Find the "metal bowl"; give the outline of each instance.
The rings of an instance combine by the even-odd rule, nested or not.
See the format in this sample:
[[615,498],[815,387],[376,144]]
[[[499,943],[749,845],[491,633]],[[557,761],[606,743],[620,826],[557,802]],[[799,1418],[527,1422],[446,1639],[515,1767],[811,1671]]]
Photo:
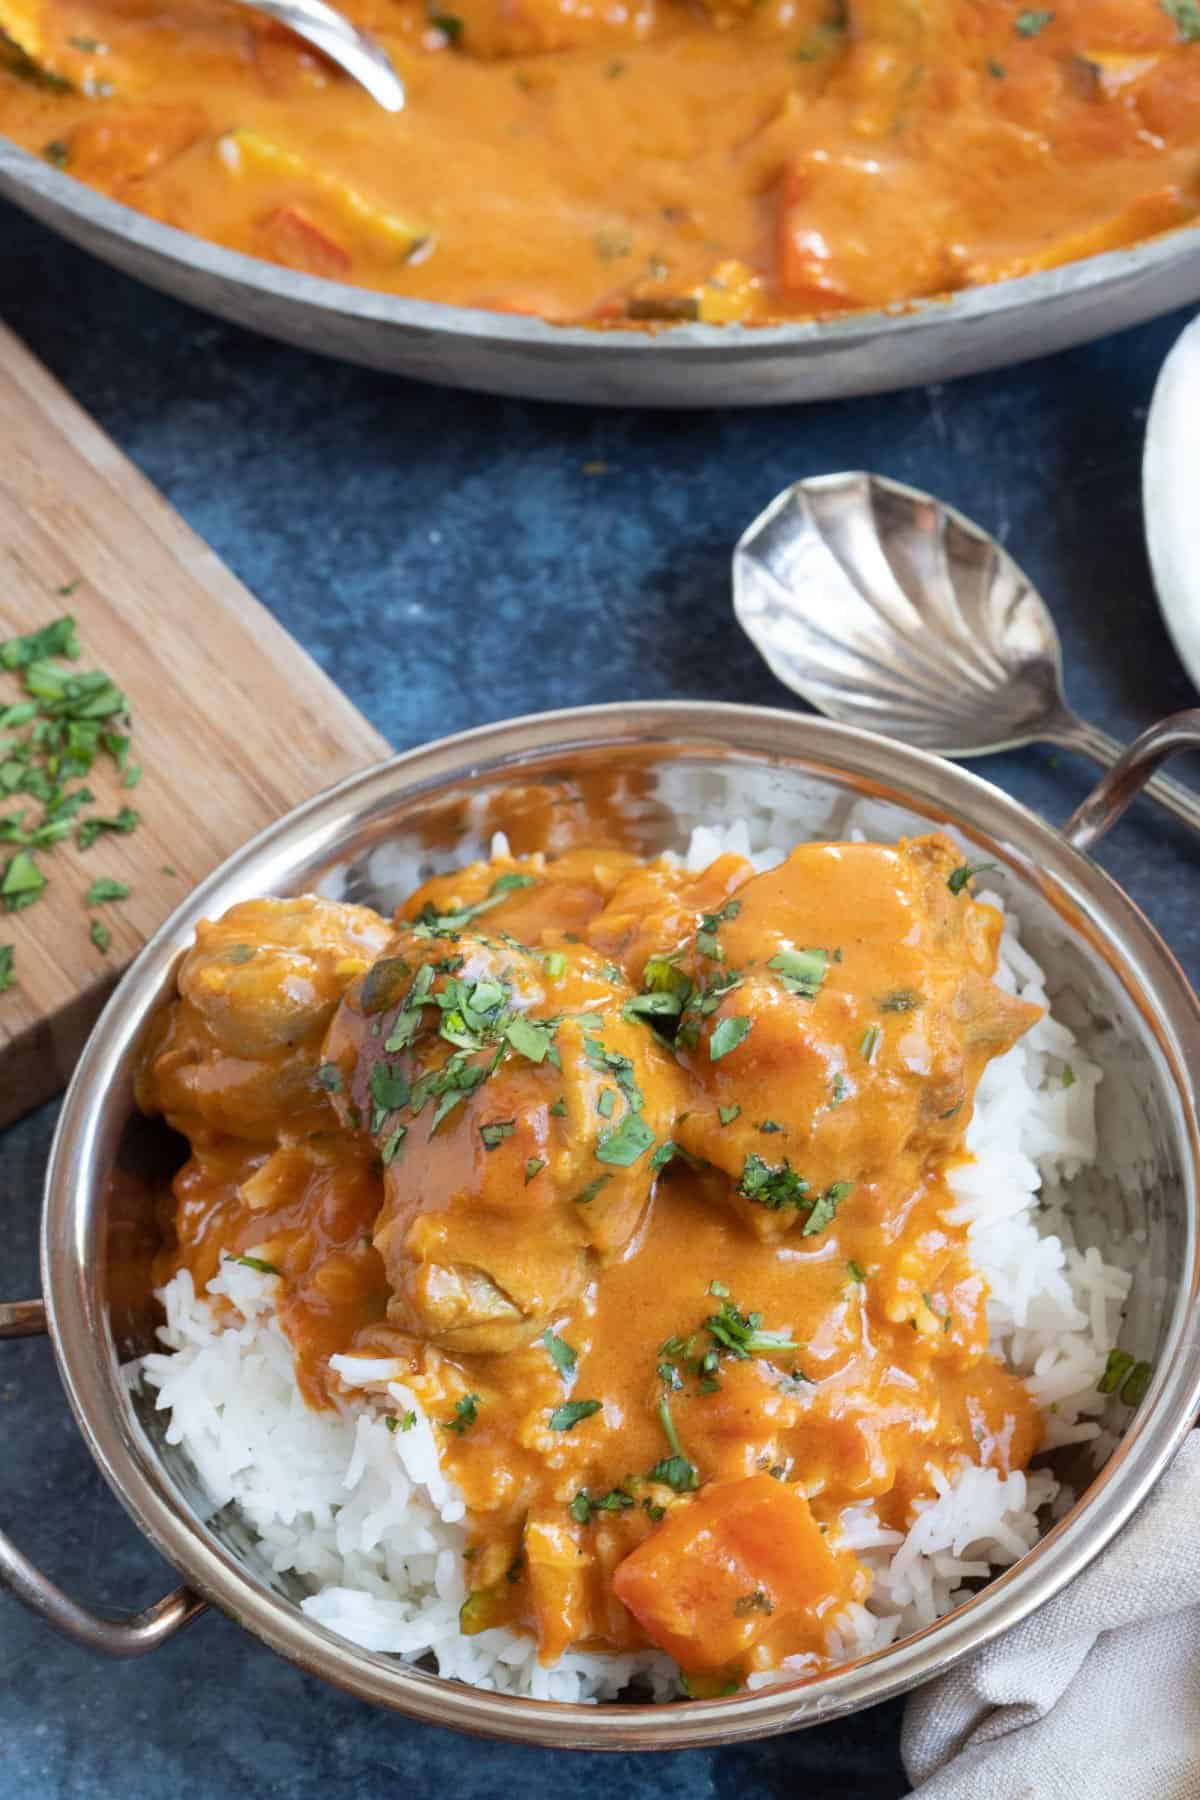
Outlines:
[[[1177,1449],[1200,1402],[1197,1203],[1200,1156],[1193,1070],[1200,1067],[1200,1009],[1174,959],[1129,898],[1071,842],[997,789],[951,764],[851,728],[759,707],[648,703],[578,709],[486,727],[398,757],[350,779],[290,814],[228,861],[174,913],[127,973],[89,1040],[65,1100],[47,1172],[42,1252],[45,1315],[70,1403],[99,1467],[138,1525],[187,1584],[134,1621],[101,1620],[74,1605],[0,1537],[0,1581],[76,1639],[125,1655],[152,1648],[210,1601],[293,1661],[374,1702],[430,1721],[514,1740],[594,1749],[671,1748],[750,1738],[844,1714],[924,1681],[1045,1603],[1119,1531]],[[353,1646],[304,1617],[296,1579],[276,1574],[230,1507],[214,1513],[184,1452],[165,1443],[162,1414],[121,1376],[121,1363],[151,1345],[155,1316],[148,1271],[150,1192],[113,1173],[143,1168],[151,1127],[133,1112],[131,1077],[139,1042],[199,921],[253,895],[311,890],[390,907],[420,873],[456,865],[503,825],[518,851],[592,840],[652,851],[681,845],[695,822],[744,818],[755,841],[863,830],[884,837],[943,826],[1003,869],[1003,882],[1059,1003],[1090,1019],[1085,1049],[1107,1069],[1102,1174],[1072,1202],[1088,1212],[1088,1237],[1137,1244],[1134,1296],[1121,1342],[1156,1364],[1153,1383],[1112,1457],[1061,1522],[1021,1561],[944,1620],[894,1647],[825,1675],[727,1699],[673,1704],[564,1705],[485,1693]],[[1095,834],[1100,808],[1128,797],[1129,766],[1103,783],[1079,830]],[[41,1328],[41,1304],[0,1307],[0,1336]],[[1200,715],[1186,715],[1192,742],[1200,738]]]
[[836,320],[757,328],[680,325],[656,333],[559,327],[531,319],[388,295],[297,273],[221,247],[125,208],[0,137],[0,193],[67,238],[124,271],[212,313],[307,349],[446,385],[538,398],[614,405],[709,406],[776,404],[878,392],[979,371],[1062,349],[1145,320],[1200,296],[1200,227],[1187,227],[1148,242],[1048,271],[890,310],[854,314]]

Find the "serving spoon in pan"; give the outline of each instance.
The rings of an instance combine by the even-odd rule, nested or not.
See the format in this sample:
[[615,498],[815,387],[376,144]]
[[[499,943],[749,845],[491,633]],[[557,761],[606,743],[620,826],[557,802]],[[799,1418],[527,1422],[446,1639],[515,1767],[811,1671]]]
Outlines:
[[384,48],[323,0],[236,0],[242,5],[283,25],[318,50],[364,88],[379,105],[389,112],[399,112],[405,105],[405,89]]
[[[779,680],[821,712],[837,721],[865,728],[952,759],[980,755],[1047,740],[1112,768],[1124,747],[1072,711],[1063,693],[1061,645],[1050,613],[1028,578],[999,542],[962,514],[922,491],[867,472],[843,472],[800,481],[777,496],[746,530],[734,551],[734,609],[739,622]],[[1173,779],[1155,776],[1141,789],[1181,821],[1200,831],[1200,795]]]

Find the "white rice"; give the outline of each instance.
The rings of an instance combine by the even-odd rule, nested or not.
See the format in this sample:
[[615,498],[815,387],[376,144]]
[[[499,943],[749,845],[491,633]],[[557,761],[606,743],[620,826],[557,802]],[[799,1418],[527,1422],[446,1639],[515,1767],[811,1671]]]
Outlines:
[[[506,1628],[462,1636],[464,1503],[440,1469],[432,1430],[392,1362],[347,1356],[332,1359],[344,1384],[364,1397],[320,1414],[307,1408],[294,1377],[292,1354],[274,1315],[275,1278],[227,1261],[202,1296],[183,1270],[159,1293],[167,1317],[158,1334],[168,1353],[150,1353],[128,1371],[156,1391],[155,1406],[168,1413],[167,1442],[183,1447],[215,1512],[231,1504],[250,1525],[275,1571],[293,1573],[309,1591],[300,1606],[311,1619],[363,1647],[413,1660],[430,1655],[441,1674],[493,1690],[567,1702],[613,1698],[635,1678],[662,1699],[679,1692],[674,1664],[655,1652],[613,1656],[567,1652],[551,1670],[540,1666],[532,1639]],[[1096,1162],[1095,1095],[1102,1071],[1084,1056],[1072,1032],[1048,1013],[983,1075],[966,1143],[974,1159],[952,1172],[950,1221],[966,1224],[975,1262],[990,1284],[989,1317],[994,1350],[1024,1377],[1044,1416],[1047,1449],[1091,1441],[1098,1457],[1111,1446],[1096,1385],[1116,1336],[1131,1276],[1077,1243],[1062,1211],[1065,1185]],[[917,1504],[908,1533],[886,1530],[869,1504],[845,1509],[840,1530],[875,1576],[871,1597],[840,1615],[829,1648],[838,1659],[880,1649],[952,1610],[977,1581],[1019,1559],[1074,1497],[1048,1469],[1007,1475],[966,1462],[952,1477],[930,1469],[937,1498]],[[1045,977],[1007,922],[997,980],[1007,989],[1048,1009]],[[750,854],[746,827],[740,823],[723,832],[699,827],[688,849],[687,866],[701,868],[724,849]],[[814,1658],[796,1657],[782,1670],[749,1678],[752,1687],[814,1670]],[[417,1418],[408,1432],[385,1428],[380,1405]],[[755,866],[772,866],[779,854],[760,851]]]

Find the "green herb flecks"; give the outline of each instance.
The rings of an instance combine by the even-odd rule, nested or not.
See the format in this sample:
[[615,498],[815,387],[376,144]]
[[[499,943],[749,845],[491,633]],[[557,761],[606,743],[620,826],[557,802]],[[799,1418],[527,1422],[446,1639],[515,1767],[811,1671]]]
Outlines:
[[542,1341],[563,1380],[569,1380],[574,1374],[577,1366],[578,1356],[574,1348],[549,1328],[542,1334]]
[[547,1421],[549,1429],[560,1432],[569,1431],[582,1421],[592,1416],[601,1410],[602,1402],[594,1398],[565,1402],[551,1412]]
[[1037,36],[1054,20],[1055,14],[1050,10],[1025,10],[1018,14],[1015,23],[1015,30],[1017,35],[1024,38],[1032,38]]
[[6,944],[0,946],[0,994],[12,986],[15,978],[14,972],[15,956],[14,946]]
[[626,1114],[618,1127],[598,1139],[594,1153],[597,1160],[607,1164],[623,1167],[632,1166],[654,1143],[654,1133],[639,1114],[631,1111]]
[[481,1400],[478,1394],[468,1393],[455,1403],[454,1418],[441,1421],[443,1428],[461,1436],[476,1423]]
[[246,1254],[240,1254],[226,1259],[260,1274],[282,1278],[280,1268],[268,1261]]
[[768,960],[767,967],[779,976],[781,984],[787,992],[809,1000],[815,999],[825,979],[829,963],[828,953],[823,948],[785,949]]
[[528,1185],[546,1166],[546,1159],[539,1157],[531,1157],[526,1162],[525,1168],[524,1185]]
[[984,862],[976,864],[963,864],[955,868],[947,879],[947,887],[953,895],[960,895],[974,877],[984,872],[995,870],[1000,866],[994,862]]
[[483,1124],[480,1128],[480,1136],[486,1150],[492,1150],[498,1147],[505,1139],[510,1138],[515,1134],[515,1118],[505,1121],[496,1121]]
[[337,1093],[341,1091],[343,1083],[342,1072],[336,1063],[330,1062],[324,1062],[317,1069],[317,1080],[319,1084],[326,1092]]
[[738,1047],[750,1033],[753,1021],[745,1016],[736,1015],[722,1018],[715,1026],[709,1039],[709,1055],[712,1062],[719,1061]]
[[91,882],[85,897],[85,903],[89,908],[102,904],[120,901],[128,897],[131,890],[127,884],[113,878],[101,877]]
[[716,935],[722,923],[736,919],[741,909],[741,901],[730,900],[719,912],[702,915],[695,941],[696,949],[700,956],[710,960],[722,961],[724,953]]
[[881,1011],[892,1013],[903,1013],[919,1010],[924,1004],[924,996],[917,990],[910,988],[901,988],[892,991],[881,998],[878,1003]]
[[769,1616],[773,1614],[774,1606],[766,1591],[759,1588],[738,1597],[734,1604],[734,1617],[745,1618],[757,1613]]

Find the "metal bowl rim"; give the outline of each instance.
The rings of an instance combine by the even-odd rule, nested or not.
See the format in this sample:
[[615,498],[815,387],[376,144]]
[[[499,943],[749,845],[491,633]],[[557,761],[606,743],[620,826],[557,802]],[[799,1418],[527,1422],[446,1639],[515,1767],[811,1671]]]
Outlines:
[[441,336],[551,352],[587,352],[593,359],[620,351],[674,357],[725,351],[729,361],[751,360],[782,350],[849,349],[884,338],[934,331],[947,322],[973,323],[1073,294],[1102,290],[1200,252],[1200,225],[1183,225],[1128,247],[1106,251],[1059,267],[892,307],[852,313],[839,318],[765,326],[683,324],[656,331],[558,326],[536,318],[386,294],[293,271],[225,247],[141,213],[84,184],[6,138],[0,137],[0,192],[28,190],[43,195],[65,214],[202,276],[219,280],[238,290],[303,305],[317,315],[332,315]]
[[[63,1103],[47,1169],[42,1238],[42,1276],[51,1336],[67,1397],[97,1465],[141,1531],[194,1588],[280,1654],[358,1695],[427,1721],[508,1740],[593,1749],[666,1748],[735,1742],[831,1718],[893,1696],[933,1676],[1043,1605],[1097,1555],[1140,1505],[1182,1442],[1200,1405],[1200,1351],[1196,1217],[1200,1175],[1200,1132],[1190,1068],[1200,1067],[1200,1006],[1166,945],[1114,880],[1020,803],[971,772],[859,729],[767,707],[652,701],[566,709],[483,726],[399,754],[346,779],[286,815],[233,855],[177,907],[127,971],[88,1041]],[[1183,1125],[1181,1150],[1189,1248],[1178,1283],[1168,1344],[1146,1399],[1119,1448],[1078,1505],[1015,1568],[1000,1575],[965,1606],[905,1642],[812,1682],[681,1706],[564,1704],[483,1692],[359,1649],[308,1620],[191,1520],[163,1467],[137,1429],[113,1358],[95,1354],[103,1315],[85,1257],[89,1176],[111,1076],[136,1038],[177,953],[210,899],[273,854],[296,853],[307,832],[339,823],[345,836],[388,794],[429,791],[546,750],[661,743],[726,752],[770,765],[773,750],[753,737],[769,735],[785,760],[871,781],[875,797],[946,812],[950,827],[989,843],[1029,875],[1036,870],[1068,898],[1087,896],[1089,923],[1116,948],[1171,1051],[1172,1082]],[[996,814],[1005,836],[971,828],[974,809]]]

